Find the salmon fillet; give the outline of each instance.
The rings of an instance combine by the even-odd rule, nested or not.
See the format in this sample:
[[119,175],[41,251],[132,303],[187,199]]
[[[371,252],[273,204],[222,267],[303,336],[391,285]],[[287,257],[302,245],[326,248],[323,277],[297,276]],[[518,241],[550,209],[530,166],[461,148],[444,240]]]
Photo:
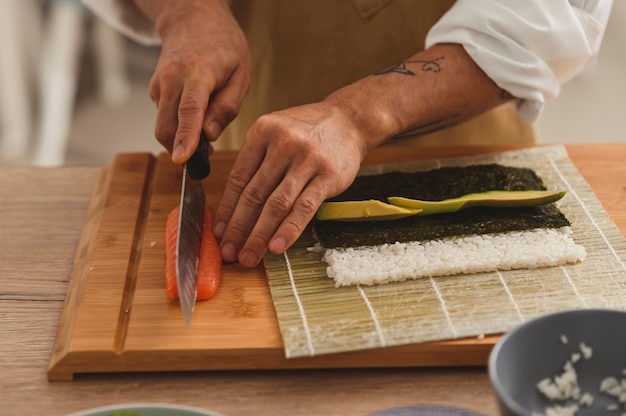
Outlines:
[[[221,281],[222,269],[222,261],[220,249],[212,228],[214,217],[212,210],[207,206],[205,206],[203,220],[204,221],[197,275],[197,291],[196,300],[207,300],[212,298],[217,291]],[[168,215],[166,225],[166,234],[165,238],[166,248],[166,271],[165,275],[167,296],[171,300],[178,299],[178,291],[176,277],[176,242],[178,227],[178,218],[180,209],[177,205]]]

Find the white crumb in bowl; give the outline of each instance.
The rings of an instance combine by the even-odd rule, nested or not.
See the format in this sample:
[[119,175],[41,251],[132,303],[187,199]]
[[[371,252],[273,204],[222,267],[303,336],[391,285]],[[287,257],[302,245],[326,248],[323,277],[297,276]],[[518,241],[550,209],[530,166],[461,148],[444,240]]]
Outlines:
[[608,377],[603,379],[600,386],[600,391],[605,394],[612,397],[616,398],[618,403],[622,404],[624,409],[626,409],[626,379],[622,379],[620,382],[616,377]]
[[621,391],[621,387],[619,381],[614,377],[608,377],[603,379],[600,386],[600,391],[609,395],[614,396],[619,396]]
[[593,404],[594,400],[594,396],[587,392],[583,394],[579,401],[579,404],[582,406],[587,407],[591,407]]
[[537,385],[537,389],[547,398],[551,400],[556,400],[579,399],[581,394],[576,371],[573,364],[569,361],[567,361],[561,374],[557,375],[553,378],[546,378],[540,381]]
[[[566,362],[561,373],[553,377],[544,378],[537,383],[536,387],[543,396],[552,401],[558,401],[559,403],[545,408],[543,413],[533,413],[533,416],[575,416],[580,408],[592,408],[595,402],[595,396],[589,392],[582,392],[578,382],[578,376],[575,366],[581,359],[590,360],[593,355],[593,349],[585,343],[579,343],[579,352],[575,352],[570,355],[570,359]],[[602,395],[614,398],[615,402],[605,406],[605,410],[609,412],[626,411],[626,368],[620,372],[624,378],[619,379],[614,376],[605,377],[600,383],[598,390]],[[564,345],[566,337],[561,334],[560,339]],[[626,412],[621,415],[626,416]]]
[[[582,391],[578,381],[578,376],[575,366],[582,358],[586,360],[590,359],[593,354],[592,348],[583,343],[579,343],[579,352],[572,353],[569,360],[565,364],[563,368],[563,372],[551,378],[546,378],[539,381],[536,386],[539,392],[543,394],[549,400],[562,402],[553,406],[549,406],[544,409],[544,413],[537,413],[532,416],[574,416],[580,408],[579,406],[590,408],[593,404],[595,399],[591,393]],[[561,343],[565,345],[569,342],[567,336],[563,334],[559,336]],[[615,386],[614,381],[607,381],[605,387],[608,389]]]
[[155,247],[157,243],[155,241],[151,241],[150,243],[150,247]]
[[581,343],[580,346],[581,353],[582,353],[584,358],[586,359],[590,359],[593,353],[592,348],[588,347],[585,343]]

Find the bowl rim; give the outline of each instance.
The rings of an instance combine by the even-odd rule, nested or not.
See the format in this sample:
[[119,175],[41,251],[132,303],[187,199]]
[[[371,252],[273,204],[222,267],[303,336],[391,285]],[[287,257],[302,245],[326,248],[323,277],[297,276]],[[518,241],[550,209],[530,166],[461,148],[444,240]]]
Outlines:
[[89,408],[75,412],[70,413],[64,416],[90,416],[97,412],[119,411],[122,410],[131,411],[141,409],[178,410],[197,413],[198,415],[215,416],[225,416],[222,414],[214,411],[193,406],[172,403],[156,402],[129,402],[127,403],[120,403],[111,405],[107,405]]
[[415,405],[410,405],[393,407],[371,413],[370,416],[381,416],[408,415],[417,416],[425,414],[434,415],[432,414],[452,416],[487,416],[482,413],[472,410],[452,405],[424,404],[417,404]]
[[498,399],[502,401],[507,407],[518,415],[531,416],[532,412],[523,408],[509,393],[504,387],[496,372],[496,363],[501,351],[507,343],[509,339],[522,330],[540,322],[556,319],[566,315],[570,315],[574,316],[583,314],[622,315],[626,316],[626,311],[617,309],[599,308],[581,308],[547,313],[538,316],[518,325],[501,336],[492,349],[489,356],[488,363],[488,374],[491,385],[495,391]]

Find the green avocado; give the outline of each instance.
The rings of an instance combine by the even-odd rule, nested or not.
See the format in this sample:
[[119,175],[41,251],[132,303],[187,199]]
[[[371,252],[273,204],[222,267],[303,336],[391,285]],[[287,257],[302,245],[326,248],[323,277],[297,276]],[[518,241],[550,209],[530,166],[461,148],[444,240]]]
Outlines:
[[315,218],[321,221],[331,220],[338,221],[382,221],[395,220],[415,215],[421,211],[421,209],[410,208],[393,205],[377,200],[366,200],[362,201],[323,202],[316,213]]
[[557,201],[565,195],[567,191],[561,190],[556,191],[538,190],[516,191],[500,191],[496,190],[477,193],[472,193],[464,195],[460,197],[447,199],[439,201],[426,201],[401,197],[389,197],[388,202],[399,207],[422,210],[417,215],[421,216],[426,215],[457,212],[462,209],[479,206],[492,207],[526,207],[544,205]]

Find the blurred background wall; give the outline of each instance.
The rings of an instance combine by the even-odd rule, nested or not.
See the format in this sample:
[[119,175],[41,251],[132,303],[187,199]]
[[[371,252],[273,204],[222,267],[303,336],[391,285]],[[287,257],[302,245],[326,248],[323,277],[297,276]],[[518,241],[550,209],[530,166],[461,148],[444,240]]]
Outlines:
[[[86,12],[77,0],[0,0],[0,164],[32,164],[46,166],[62,164],[104,163],[117,153],[134,151],[161,152],[163,148],[152,138],[156,110],[147,93],[147,86],[158,55],[158,49],[143,47],[121,36]],[[616,0],[599,57],[587,70],[565,86],[559,98],[548,105],[538,125],[541,143],[610,142],[626,142],[626,2]]]

